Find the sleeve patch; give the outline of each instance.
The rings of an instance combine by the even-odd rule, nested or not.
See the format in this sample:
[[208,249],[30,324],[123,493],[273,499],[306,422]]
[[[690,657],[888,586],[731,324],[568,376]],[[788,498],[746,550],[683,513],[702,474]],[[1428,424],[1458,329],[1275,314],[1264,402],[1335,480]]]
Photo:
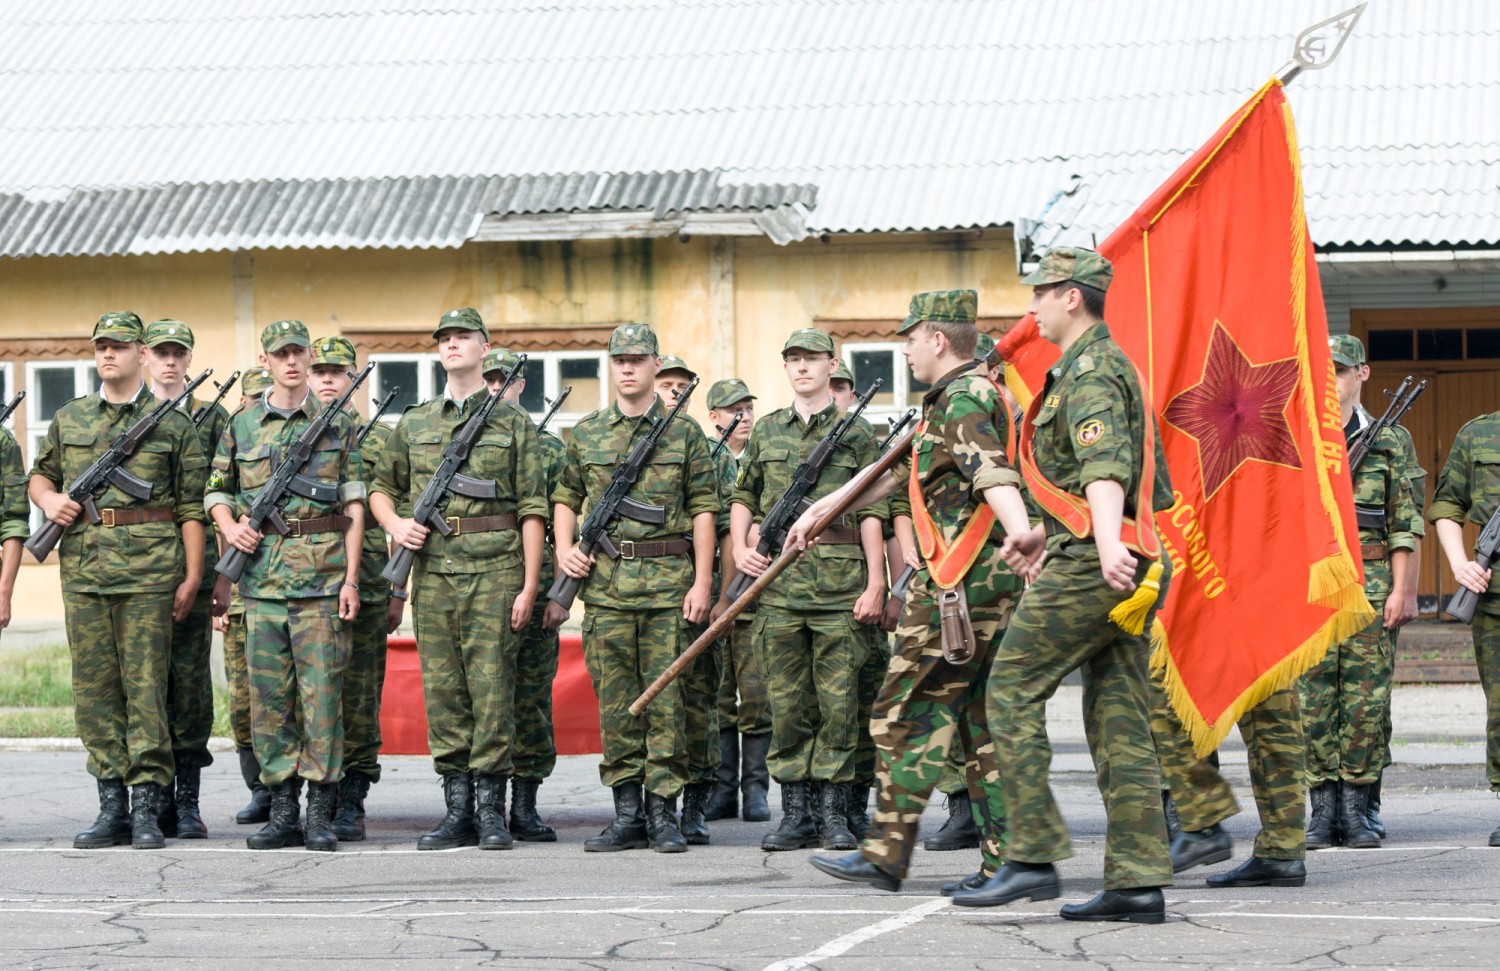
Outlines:
[[1106,437],[1106,427],[1100,419],[1090,418],[1079,424],[1076,429],[1076,439],[1079,446],[1088,447],[1100,442]]
[[224,487],[225,482],[223,472],[218,469],[213,469],[207,480],[206,491],[211,492],[221,491]]

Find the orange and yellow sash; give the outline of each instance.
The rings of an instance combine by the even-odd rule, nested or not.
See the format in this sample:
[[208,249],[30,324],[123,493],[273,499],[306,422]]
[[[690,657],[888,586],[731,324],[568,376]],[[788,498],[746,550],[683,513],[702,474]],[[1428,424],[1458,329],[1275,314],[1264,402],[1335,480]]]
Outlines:
[[983,500],[953,542],[949,544],[944,543],[940,529],[928,511],[921,489],[918,471],[918,443],[929,424],[924,418],[919,424],[912,448],[911,470],[908,483],[908,492],[919,549],[926,563],[933,582],[942,589],[953,589],[961,582],[984,548],[995,522],[994,511]]

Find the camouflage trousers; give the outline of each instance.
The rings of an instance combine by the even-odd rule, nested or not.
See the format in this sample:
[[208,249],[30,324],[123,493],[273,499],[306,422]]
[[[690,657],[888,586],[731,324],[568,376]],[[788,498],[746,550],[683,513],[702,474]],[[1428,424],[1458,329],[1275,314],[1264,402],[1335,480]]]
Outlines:
[[428,725],[428,738],[435,771],[441,774],[471,772],[509,776],[513,773],[512,744],[515,728],[515,666],[523,635],[510,627],[510,607],[521,586],[520,569],[493,573],[439,574],[419,569],[410,592]]
[[877,625],[863,625],[863,630],[868,638],[867,653],[858,673],[857,683],[858,687],[857,738],[855,754],[854,779],[858,784],[871,784],[875,780],[878,766],[877,749],[871,731],[871,721],[874,704],[884,683],[891,656],[890,636]]
[[213,758],[208,749],[214,714],[214,701],[210,663],[212,642],[211,607],[212,586],[201,588],[191,608],[184,620],[173,622],[166,702],[174,760],[177,765],[204,767],[212,764]]
[[[1482,609],[1475,613],[1471,628],[1478,671],[1487,703],[1487,779],[1493,791],[1500,791],[1500,615],[1489,613]],[[1488,607],[1489,596],[1481,599],[1481,608]]]
[[75,717],[80,739],[88,753],[87,770],[98,779],[121,780],[128,786],[144,783],[166,784],[175,774],[166,709],[166,688],[170,646],[172,593],[101,594],[71,593],[64,596],[65,622],[70,649]]
[[253,747],[250,705],[249,683],[246,650],[246,631],[244,613],[231,613],[227,614],[227,628],[223,637],[223,660],[225,676],[230,696],[229,709],[231,732],[237,749],[249,749]]
[[723,674],[718,697],[718,719],[721,730],[735,728],[741,735],[758,735],[771,731],[771,718],[769,696],[754,650],[751,619],[743,616],[733,624],[731,636],[719,645]]
[[967,790],[966,761],[960,741],[955,737],[937,784],[937,790],[947,795],[953,795]]
[[1306,782],[1309,787],[1340,781],[1363,785],[1376,781],[1385,763],[1386,725],[1389,714],[1394,666],[1393,637],[1383,624],[1384,599],[1372,601],[1376,616],[1364,629],[1329,649],[1323,660],[1303,674],[1298,685],[1306,744]]
[[387,657],[388,627],[386,615],[387,598],[376,601],[361,601],[360,611],[352,625],[351,650],[342,685],[342,717],[344,732],[344,772],[357,771],[373,782],[379,782],[381,770],[378,758],[382,743],[380,713]]
[[[682,676],[686,722],[685,727],[688,750],[688,782],[693,783],[713,783],[721,761],[718,707],[719,694],[723,679],[723,658],[717,645],[712,645],[697,656]],[[684,650],[706,630],[706,625],[692,625],[682,646]]]
[[[1246,746],[1252,789],[1261,822],[1253,853],[1258,858],[1278,860],[1304,860],[1306,822],[1304,744],[1297,690],[1291,686],[1275,692],[1241,717],[1237,724]],[[1197,832],[1237,814],[1241,810],[1232,790],[1210,758],[1198,759],[1190,740],[1169,701],[1158,676],[1151,679],[1151,725],[1161,765],[1164,785],[1171,793],[1184,831]]]
[[849,610],[797,611],[761,604],[751,627],[758,661],[765,676],[771,704],[772,738],[767,761],[770,774],[778,783],[817,781],[842,783],[855,782],[855,752],[858,740],[858,673],[867,652],[868,638]]
[[310,782],[338,782],[343,776],[342,678],[351,652],[352,626],[339,618],[337,597],[266,600],[245,597],[245,617],[253,749],[261,767],[261,781],[271,787],[296,775]]
[[[1104,580],[1093,541],[1070,542],[1050,551],[1041,573],[1021,598],[995,658],[989,685],[988,714],[1008,815],[1006,857],[1026,863],[1052,862],[1072,856],[1069,836],[1047,779],[1052,755],[1046,732],[1046,704],[1068,672],[1082,670],[1085,731],[1107,813],[1104,889],[1169,886],[1173,879],[1161,798],[1161,777],[1149,719],[1148,636],[1127,634],[1107,618],[1109,611],[1129,595],[1111,589]],[[1149,562],[1141,557],[1135,582],[1143,581]],[[1166,595],[1168,575],[1162,575],[1161,596]]]
[[939,610],[927,570],[915,573],[896,633],[896,648],[874,708],[870,727],[879,756],[876,810],[860,850],[865,858],[900,879],[906,876],[918,835],[920,817],[946,765],[956,738],[962,748],[973,816],[981,833],[982,869],[991,876],[1002,864],[1005,805],[986,712],[986,690],[995,653],[1015,605],[1012,596],[987,587],[986,579],[1004,568],[997,547],[984,552],[965,583],[976,644],[974,656],[963,665],[952,665],[943,659]]
[[[540,782],[550,776],[557,762],[553,718],[552,686],[558,670],[560,644],[558,632],[542,626],[547,598],[539,595],[530,621],[523,635],[516,662],[514,701],[515,729],[512,745],[512,763],[515,777]],[[542,577],[539,588],[545,591],[551,587],[551,577]]]
[[586,665],[599,703],[603,754],[599,770],[602,784],[611,787],[633,782],[642,783],[649,792],[666,798],[675,797],[689,781],[687,715],[681,678],[669,684],[637,718],[627,710],[645,688],[665,671],[687,645],[688,627],[679,608],[624,610],[586,604],[582,640]]

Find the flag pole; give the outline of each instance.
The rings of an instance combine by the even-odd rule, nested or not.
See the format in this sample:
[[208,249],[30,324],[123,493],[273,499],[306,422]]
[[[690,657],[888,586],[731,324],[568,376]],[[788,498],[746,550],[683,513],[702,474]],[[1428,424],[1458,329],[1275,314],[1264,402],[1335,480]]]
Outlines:
[[1275,75],[1284,87],[1305,70],[1316,70],[1325,68],[1336,59],[1368,3],[1363,2],[1351,8],[1304,29],[1296,38],[1292,60],[1277,71]]

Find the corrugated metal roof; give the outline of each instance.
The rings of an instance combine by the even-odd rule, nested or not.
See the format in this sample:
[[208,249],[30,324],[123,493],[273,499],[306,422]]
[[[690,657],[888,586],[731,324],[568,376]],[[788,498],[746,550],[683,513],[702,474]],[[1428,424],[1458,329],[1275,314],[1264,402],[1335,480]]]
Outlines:
[[[1200,0],[592,0],[571,4],[461,0],[255,0],[230,6],[179,0],[73,0],[67,4],[16,1],[0,11],[0,191],[23,194],[173,184],[264,184],[600,172],[723,171],[723,182],[816,185],[819,201],[806,220],[812,232],[855,232],[988,227],[1034,218],[1077,175],[1091,200],[1062,230],[1103,235],[1288,57],[1299,29],[1344,7],[1350,0],[1205,3]],[[1304,156],[1310,224],[1319,244],[1494,242],[1500,207],[1500,135],[1484,121],[1500,115],[1500,4],[1487,0],[1370,3],[1340,60],[1326,71],[1305,73],[1289,88]]]

